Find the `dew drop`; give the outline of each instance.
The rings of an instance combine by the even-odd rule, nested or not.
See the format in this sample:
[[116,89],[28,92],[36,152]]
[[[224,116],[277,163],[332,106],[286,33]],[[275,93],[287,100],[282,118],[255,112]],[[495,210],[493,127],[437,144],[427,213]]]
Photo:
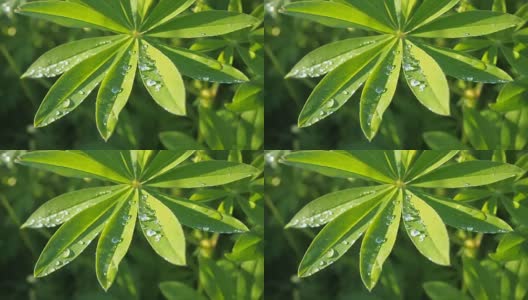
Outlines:
[[420,233],[421,232],[415,229],[412,229],[410,232],[411,236],[414,237],[418,236]]
[[70,256],[71,252],[71,251],[68,247],[63,253],[63,254],[62,256],[66,258]]
[[146,233],[148,237],[151,237],[157,234],[156,231],[155,231],[151,229],[147,229]]
[[335,251],[334,249],[330,249],[327,254],[326,256],[330,258],[334,256],[335,252]]
[[69,108],[72,102],[70,99],[66,99],[63,104],[64,109],[65,108]]

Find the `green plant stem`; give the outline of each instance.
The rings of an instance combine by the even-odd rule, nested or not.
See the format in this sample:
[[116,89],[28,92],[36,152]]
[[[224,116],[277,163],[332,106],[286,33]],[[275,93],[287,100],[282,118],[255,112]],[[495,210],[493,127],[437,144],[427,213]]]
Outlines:
[[[270,59],[273,66],[279,73],[282,78],[284,78],[286,74],[275,55],[273,53],[271,49],[266,45],[264,48],[267,55]],[[301,100],[295,91],[291,83],[286,79],[284,79],[284,83],[287,90],[290,96],[294,101],[297,105],[301,106]]]
[[[0,199],[2,204],[6,210],[9,216],[12,221],[17,227],[18,228],[20,228],[21,224],[21,223],[14,210],[5,196],[0,196]],[[26,246],[30,251],[34,259],[37,257],[37,252],[34,247],[26,232],[23,232],[25,231],[19,229],[18,231],[20,235],[22,240]]]
[[[11,68],[18,78],[21,77],[22,74],[19,67],[17,66],[16,62],[11,55],[5,45],[0,45],[0,51],[5,58]],[[22,89],[27,97],[30,101],[32,105],[36,107],[37,105],[37,100],[36,98],[27,84],[24,80],[20,81]]]
[[[265,196],[264,198],[265,200],[266,205],[269,209],[271,211],[272,215],[282,228],[286,225],[283,218],[278,210],[271,200],[270,198]],[[302,252],[296,243],[292,235],[287,231],[285,231],[285,237],[288,242],[298,258],[302,257]]]

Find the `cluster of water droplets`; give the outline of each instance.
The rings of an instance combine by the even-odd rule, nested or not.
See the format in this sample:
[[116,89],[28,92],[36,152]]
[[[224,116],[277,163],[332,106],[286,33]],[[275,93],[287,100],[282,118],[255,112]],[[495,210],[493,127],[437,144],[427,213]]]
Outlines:
[[333,220],[336,216],[334,211],[338,211],[341,213],[345,211],[344,207],[340,209],[339,208],[335,208],[330,210],[325,211],[309,216],[304,216],[297,218],[293,219],[289,224],[290,226],[298,228],[304,228],[309,227],[313,228],[315,227],[319,227]]
[[162,229],[158,219],[155,211],[150,206],[147,201],[148,195],[143,193],[140,198],[139,212],[138,216],[143,231],[147,238],[156,242],[159,242],[163,236]]
[[420,61],[413,56],[411,52],[413,46],[410,44],[406,44],[404,53],[403,58],[403,65],[402,67],[404,71],[404,75],[408,82],[415,91],[423,92],[427,86],[426,79],[425,75],[423,73],[423,69],[421,68]]
[[317,264],[310,268],[306,274],[308,276],[312,275],[327,267],[332,264],[341,256],[339,251],[338,250],[334,248],[329,248],[320,259]]
[[403,213],[402,217],[404,221],[404,225],[407,231],[413,240],[416,240],[420,242],[423,242],[427,236],[427,230],[424,224],[419,212],[411,201],[412,197],[412,194],[406,194],[404,201],[403,209]]
[[139,59],[139,63],[138,67],[141,72],[141,76],[146,85],[153,91],[159,92],[163,86],[163,82],[162,77],[159,73],[157,66],[156,61],[149,56],[147,52],[149,46],[146,44],[142,44]]
[[68,210],[64,210],[52,214],[45,217],[40,217],[28,220],[25,225],[32,228],[53,227],[57,226],[65,222],[71,218],[70,212]]
[[[25,76],[33,78],[55,77],[69,70],[73,66],[70,66],[70,60],[65,60],[45,66],[39,66],[32,68],[26,72]],[[80,58],[79,61],[80,63]]]

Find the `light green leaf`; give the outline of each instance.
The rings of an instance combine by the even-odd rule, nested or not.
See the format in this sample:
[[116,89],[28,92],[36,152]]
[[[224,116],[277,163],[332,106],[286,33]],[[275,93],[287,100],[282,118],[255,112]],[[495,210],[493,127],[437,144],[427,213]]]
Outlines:
[[132,18],[130,19],[129,13],[126,9],[130,7],[125,7],[126,3],[131,0],[116,0],[112,1],[104,0],[69,0],[69,2],[73,2],[81,4],[89,7],[112,19],[121,25],[128,28],[132,28],[134,26]]
[[162,257],[169,262],[176,265],[186,265],[186,254],[185,239],[183,230],[178,219],[167,206],[145,191],[141,190],[139,198],[139,219],[141,227],[145,237],[153,249]]
[[506,84],[504,86],[499,93],[496,103],[492,103],[490,106],[494,111],[503,112],[513,111],[522,108],[525,102],[526,97],[528,90],[527,91],[528,83],[528,79],[520,79],[520,80]]
[[227,214],[218,211],[201,204],[181,198],[172,197],[152,191],[148,192],[168,206],[177,217],[182,224],[200,230],[219,233],[238,233],[245,232],[249,230],[244,224],[235,218]]
[[424,133],[423,136],[424,140],[429,147],[433,150],[445,150],[452,149],[469,150],[469,147],[464,144],[456,137],[446,132],[442,131],[430,131]]
[[409,87],[418,100],[427,108],[437,114],[446,116],[450,115],[450,98],[448,82],[442,70],[435,60],[424,51],[409,40],[406,40],[404,45],[403,64],[403,69],[406,80]]
[[367,228],[371,220],[374,216],[376,212],[375,208],[377,208],[381,202],[378,194],[377,197],[371,198],[367,201],[363,201],[351,209],[348,209],[330,222],[318,233],[307,250],[299,266],[298,273],[300,277],[307,277],[327,267],[336,261],[349,250],[349,249]]
[[199,143],[192,137],[184,133],[176,131],[167,131],[160,133],[160,138],[161,142],[167,149],[172,150],[183,150],[188,149],[203,150],[206,148]]
[[376,181],[384,183],[393,183],[395,180],[390,173],[386,160],[385,153],[378,151],[371,152],[367,151],[299,151],[288,154],[283,158],[283,162],[287,164],[313,171],[329,176],[346,177],[358,177],[369,178]]
[[514,80],[507,73],[493,65],[489,64],[465,54],[455,51],[449,49],[436,47],[426,44],[418,43],[418,45],[430,55],[440,66],[447,75],[463,80],[476,82],[491,83],[502,83]]
[[173,282],[166,281],[160,283],[160,288],[163,295],[169,300],[207,300],[206,298],[195,290],[188,286],[180,282],[172,281]]
[[160,150],[156,155],[148,165],[148,166],[141,175],[142,180],[147,181],[157,176],[159,176],[171,170],[180,164],[192,155],[196,151],[192,150],[175,150],[171,151],[167,150]]
[[380,58],[377,64],[373,69],[367,80],[361,96],[360,105],[360,121],[363,132],[370,141],[375,137],[378,131],[385,111],[391,103],[396,90],[402,62],[402,42],[399,40],[386,49],[386,53]]
[[486,189],[464,189],[459,192],[459,193],[455,195],[454,199],[455,201],[459,201],[468,202],[481,200],[489,197],[493,196],[493,191]]
[[139,68],[141,77],[145,87],[156,102],[163,108],[173,114],[182,116],[186,116],[186,102],[185,87],[179,71],[169,58],[165,56],[162,52],[154,47],[143,39],[140,44],[139,57]]
[[504,221],[490,214],[481,211],[459,202],[427,194],[411,189],[411,192],[431,206],[442,219],[444,223],[450,226],[468,231],[486,233],[502,233],[512,231],[512,228]]
[[368,51],[372,53],[371,49],[379,49],[379,44],[388,40],[388,37],[384,35],[376,36],[352,38],[330,43],[316,49],[309,53],[300,60],[285,77],[288,78],[318,77],[330,72],[350,60]]
[[38,1],[34,2],[30,2],[20,6],[18,12],[25,15],[42,18],[59,24],[64,26],[75,27],[87,27],[107,29],[115,32],[128,33],[129,30],[124,26],[111,19],[97,11],[87,6],[71,2],[59,1]]
[[384,262],[388,257],[395,243],[399,227],[402,210],[402,201],[403,195],[400,189],[397,194],[392,194],[379,209],[374,218],[370,223],[362,242],[360,252],[360,272],[363,283],[369,291],[373,289],[379,279]]
[[109,139],[113,133],[117,124],[120,112],[126,104],[131,93],[136,73],[136,69],[138,64],[138,43],[134,40],[127,47],[123,48],[121,53],[117,56],[102,82],[97,96],[96,105],[96,121],[99,132],[105,141]]
[[112,59],[122,44],[118,43],[111,47],[83,61],[68,71],[56,81],[42,102],[35,116],[35,127],[43,127],[63,117],[72,111],[84,101],[95,87],[101,82],[112,61]]
[[45,53],[36,60],[20,78],[31,78],[54,77],[68,71],[82,61],[95,55],[109,48],[115,43],[122,42],[126,36],[120,35],[113,36],[90,38],[75,41],[61,45]]
[[21,164],[39,168],[49,171],[51,171],[63,176],[76,177],[84,178],[85,177],[110,180],[110,181],[122,183],[129,183],[130,180],[112,169],[91,158],[87,155],[80,152],[64,151],[38,151],[34,152],[29,152],[19,157],[19,161]]
[[114,200],[122,195],[127,186],[124,185],[116,185],[116,186],[88,188],[66,193],[56,197],[46,202],[35,211],[21,227],[22,228],[31,228],[54,227],[68,221],[75,216],[82,210],[108,200]]
[[425,283],[424,284],[424,288],[428,296],[433,300],[450,300],[454,299],[461,300],[472,300],[459,290],[444,282],[438,281],[430,281]]
[[345,4],[325,1],[300,1],[285,5],[282,12],[289,15],[303,18],[322,23],[329,26],[342,27],[351,27],[358,26],[362,28],[366,28],[381,32],[389,33],[393,31],[389,26],[375,19],[365,12],[354,6],[353,2]]
[[474,149],[479,150],[487,150],[500,148],[499,141],[499,128],[488,118],[480,112],[470,107],[466,107],[462,110],[464,115],[463,122],[463,128],[466,135]]
[[286,226],[286,228],[294,228],[317,227],[321,226],[335,219],[345,212],[364,203],[378,198],[382,195],[386,194],[390,187],[386,185],[380,185],[378,186],[353,188],[327,194],[312,201],[299,210],[292,219]]
[[444,151],[424,150],[412,165],[410,171],[406,174],[405,179],[412,180],[418,177],[426,174],[436,169],[444,164],[450,160],[456,155],[458,154],[459,150],[448,151]]
[[249,15],[223,11],[209,10],[178,17],[149,31],[147,35],[155,37],[170,38],[174,37],[181,38],[199,38],[222,35],[253,26],[259,20]]
[[146,30],[152,29],[152,28],[167,22],[171,20],[177,16],[191,6],[196,0],[160,0],[159,2],[148,16],[144,23],[142,24],[141,29]]
[[174,64],[178,66],[179,71],[184,75],[198,80],[223,83],[238,83],[245,82],[249,80],[242,72],[227,64],[218,61],[196,52],[182,48],[168,47],[161,44],[155,44],[155,46],[171,60]]
[[436,19],[448,11],[456,5],[460,0],[425,0],[418,8],[416,12],[412,15],[409,21],[404,28],[407,30],[411,30],[428,23]]
[[84,250],[103,228],[106,221],[110,216],[111,212],[110,208],[114,206],[116,202],[110,201],[104,201],[83,211],[62,225],[49,240],[41,254],[36,264],[34,274],[35,277],[43,277],[65,266],[81,254]]
[[411,33],[413,36],[433,38],[466,38],[472,36],[479,36],[486,35],[516,26],[523,20],[513,15],[487,11],[476,11],[469,11],[446,16],[440,18],[416,29]]
[[307,127],[327,117],[336,111],[348,101],[366,80],[374,65],[375,59],[379,57],[380,49],[387,43],[377,43],[373,46],[369,46],[361,48],[365,52],[354,52],[356,56],[350,59],[325,76],[313,91],[304,106],[299,116],[298,123],[300,127]]
[[121,261],[127,252],[132,240],[138,211],[138,193],[137,190],[128,192],[127,196],[121,199],[108,220],[100,236],[96,251],[96,272],[98,280],[103,289],[108,290],[114,281]]
[[412,186],[436,188],[460,188],[474,186],[481,186],[496,182],[522,174],[524,171],[517,166],[489,161],[482,161],[468,161],[452,165],[448,165],[437,169],[429,173],[414,180],[410,183]]
[[449,238],[446,227],[438,214],[426,203],[415,195],[406,190],[403,205],[403,222],[408,235],[415,246],[425,257],[439,265],[450,265],[449,244]]
[[225,184],[240,180],[244,178],[250,177],[257,173],[259,170],[249,165],[224,161],[210,160],[176,167],[165,173],[152,179],[147,182],[148,186],[161,187],[199,188],[211,186],[216,186]]

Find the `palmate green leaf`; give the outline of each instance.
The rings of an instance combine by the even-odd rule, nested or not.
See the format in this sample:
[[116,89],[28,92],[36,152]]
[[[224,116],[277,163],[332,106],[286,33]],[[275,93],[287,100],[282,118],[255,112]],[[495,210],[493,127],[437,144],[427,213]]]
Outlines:
[[447,75],[463,80],[476,82],[491,83],[502,83],[514,80],[508,75],[508,74],[495,66],[474,58],[468,55],[455,51],[449,49],[436,47],[429,45],[418,43],[418,45],[428,53],[440,66]]
[[148,36],[167,38],[177,37],[180,38],[199,38],[222,35],[246,28],[250,27],[259,22],[258,19],[248,15],[223,11],[204,11],[188,15],[177,17],[168,22],[153,29],[147,32]]
[[[35,116],[35,127],[44,127],[56,121],[75,109],[105,77],[104,83],[99,91],[96,107],[96,124],[102,138],[108,140],[116,128],[119,114],[126,104],[134,82],[136,63],[146,89],[158,104],[171,113],[180,116],[186,116],[185,87],[178,68],[179,63],[184,74],[199,80],[226,83],[237,83],[249,81],[245,74],[229,65],[207,57],[197,52],[179,48],[171,48],[149,40],[149,35],[171,37],[175,34],[186,38],[222,35],[245,28],[249,28],[261,22],[257,18],[244,14],[222,11],[205,11],[177,17],[193,4],[195,0],[163,0],[159,1],[147,0],[118,0],[112,1],[90,0],[74,0],[72,1],[36,1],[20,6],[20,13],[44,18],[66,26],[87,27],[110,30],[124,35],[88,39],[66,44],[46,53],[27,70],[22,77],[52,77],[65,73],[51,88]],[[247,60],[253,63],[251,52]],[[137,50],[136,42],[141,46]],[[125,50],[129,45],[132,49]],[[236,39],[249,38],[245,36]]]
[[[191,200],[165,195],[152,188],[150,181],[164,176],[175,181],[175,185],[160,181],[167,188],[184,187],[197,187],[202,174],[210,186],[221,185],[258,175],[262,172],[255,167],[239,163],[219,161],[204,161],[200,163],[192,163],[179,167],[177,166],[192,155],[195,151],[156,151],[152,150],[112,151],[89,151],[45,151],[29,152],[19,158],[21,163],[45,169],[67,176],[103,179],[125,184],[120,184],[108,187],[90,188],[64,194],[49,201],[34,212],[22,227],[40,228],[44,226],[49,227],[64,223],[49,241],[36,266],[35,276],[44,276],[69,263],[83,251],[95,236],[102,231],[96,251],[96,273],[100,284],[106,291],[115,280],[120,262],[128,250],[131,242],[137,217],[144,235],[156,253],[171,263],[178,265],[186,265],[185,240],[181,224],[200,230],[218,233],[241,233],[249,231],[248,227],[228,213],[221,212]],[[239,184],[240,188],[239,193],[250,191],[249,180]],[[237,197],[234,191],[225,189],[230,197]],[[184,178],[175,179],[181,170]],[[251,199],[252,203],[258,205],[258,199]],[[198,167],[194,172],[192,166]]]
[[327,194],[312,201],[305,206],[293,216],[291,220],[284,228],[294,228],[317,227],[321,226],[335,219],[345,212],[353,208],[380,196],[386,193],[391,188],[387,185],[379,185],[381,186],[363,187],[347,189],[332,193]]
[[450,265],[449,248],[449,237],[445,226],[440,216],[436,213],[434,209],[422,200],[406,190],[403,205],[403,223],[409,237],[417,249],[426,257],[437,264],[442,265]]
[[172,187],[191,188],[215,186],[226,184],[245,178],[250,177],[257,173],[258,169],[248,165],[223,161],[204,161],[188,165],[179,166],[163,174],[152,179],[147,182],[149,186],[158,187]]
[[106,73],[112,62],[112,59],[122,44],[117,44],[85,60],[74,67],[61,76],[57,82],[51,88],[41,104],[35,116],[35,127],[44,127],[56,121],[72,111],[84,101],[95,87],[102,81]]
[[141,77],[145,87],[156,102],[167,111],[176,115],[186,116],[186,104],[185,87],[179,71],[172,61],[159,50],[154,47],[148,42],[143,40],[140,44],[139,57],[139,69]]
[[124,183],[129,183],[130,181],[127,177],[112,169],[83,153],[74,151],[38,151],[36,152],[29,152],[19,157],[19,162],[22,164],[47,170],[65,176],[79,177],[83,178],[85,177],[109,180],[113,182]]
[[326,25],[338,27],[353,27],[358,26],[364,28],[369,28],[381,32],[387,33],[392,31],[390,27],[372,17],[367,13],[354,6],[354,3],[348,3],[344,4],[340,3],[324,1],[300,1],[298,2],[291,3],[283,7],[283,13],[294,16],[297,16],[318,22]]
[[119,197],[124,193],[126,186],[124,185],[115,185],[117,186],[91,188],[83,189],[64,194],[54,198],[45,203],[36,210],[20,228],[30,228],[53,227],[61,224],[69,220],[79,213],[80,211],[104,201],[113,200]]
[[450,99],[448,82],[441,68],[435,60],[410,40],[405,41],[403,60],[403,70],[408,86],[419,101],[426,107],[437,114],[446,116],[450,114]]
[[[489,161],[469,161],[442,166],[454,158],[458,151],[409,151],[305,151],[293,152],[284,157],[284,163],[289,164],[335,177],[351,177],[343,174],[346,170],[357,176],[358,170],[368,175],[363,177],[376,181],[372,175],[377,172],[388,177],[392,181],[382,182],[386,184],[371,187],[347,189],[322,196],[300,210],[286,227],[315,227],[327,223],[314,240],[307,252],[299,269],[299,276],[309,276],[323,269],[328,263],[332,263],[349,248],[349,244],[365,231],[360,253],[360,272],[364,285],[370,290],[374,287],[379,279],[383,264],[389,255],[395,242],[401,216],[408,235],[419,252],[438,265],[450,265],[449,239],[445,224],[464,230],[485,233],[499,233],[508,232],[513,229],[505,222],[492,214],[476,209],[461,202],[428,194],[423,188],[444,188],[465,187],[466,181],[474,185],[485,185],[523,174],[523,169],[509,164]],[[345,154],[356,159],[353,163],[349,163],[345,158]],[[373,213],[369,209],[375,206],[379,207]],[[366,223],[361,223],[364,217]]]
[[71,42],[52,49],[44,54],[35,61],[21,77],[22,78],[31,78],[54,77],[68,71],[83,60],[95,55],[111,47],[116,43],[123,41],[126,37],[123,35],[118,35],[114,36],[89,38]]
[[187,226],[205,231],[220,233],[238,233],[245,232],[249,230],[244,224],[235,218],[223,213],[192,201],[187,200],[182,198],[170,197],[166,195],[149,190],[148,193],[166,205],[177,217],[180,222],[186,226]]
[[[354,58],[368,51],[374,49],[379,49],[379,44],[389,38],[383,35],[379,36],[352,38],[339,41],[328,44],[314,50],[302,58],[292,69],[286,76],[286,78],[318,77],[330,72]],[[357,69],[361,69],[359,66]]]
[[489,161],[467,161],[457,164],[444,166],[416,179],[411,182],[412,186],[436,188],[440,187],[447,188],[458,188],[474,186],[481,186],[496,182],[522,174],[524,171],[519,167],[512,165]]
[[298,124],[300,128],[310,126],[327,117],[337,110],[349,100],[367,79],[369,73],[374,66],[375,59],[379,56],[381,48],[387,43],[380,42],[373,45],[364,47],[353,54],[356,55],[326,75],[313,91],[304,106],[299,116]]
[[522,22],[522,19],[512,15],[488,11],[469,11],[442,17],[414,30],[412,36],[435,38],[462,38],[472,36],[482,36],[516,26]]
[[385,111],[390,104],[395,93],[402,63],[402,54],[403,50],[401,40],[397,40],[388,47],[373,69],[366,82],[361,96],[360,105],[360,121],[362,130],[367,139],[372,140],[378,132]]
[[324,175],[338,177],[356,177],[358,176],[371,179],[383,183],[392,183],[394,180],[393,175],[389,173],[389,169],[384,163],[386,160],[386,154],[379,151],[372,152],[352,151],[348,152],[344,151],[302,151],[290,153],[283,158],[283,163],[317,172]]
[[401,218],[403,195],[402,191],[398,190],[397,194],[393,193],[389,199],[386,199],[370,223],[363,239],[360,251],[360,274],[363,282],[367,289],[372,290],[378,281],[381,274],[383,264],[388,257],[395,243]]
[[128,250],[132,240],[138,211],[138,195],[137,191],[129,191],[126,196],[118,202],[112,214],[109,218],[100,235],[96,251],[96,272],[99,283],[105,290],[109,289],[116,277],[119,265]]
[[39,17],[65,26],[74,27],[89,27],[109,30],[120,33],[129,33],[127,27],[109,18],[97,11],[87,6],[71,2],[59,1],[37,1],[27,3],[19,7],[18,12],[25,15]]
[[512,228],[504,221],[492,215],[464,204],[444,198],[428,194],[412,189],[411,192],[419,198],[423,200],[436,211],[443,221],[445,223],[450,226],[461,229],[474,232],[491,233],[502,233],[512,231]]
[[386,200],[394,195],[392,192],[390,196],[377,194],[367,200],[360,203],[353,207],[344,209],[345,211],[327,224],[314,239],[305,254],[300,264],[298,273],[300,277],[304,277],[312,275],[321,270],[329,266],[346,253],[349,249],[368,227],[369,223],[376,213],[376,209],[380,204],[382,199]]
[[178,265],[186,265],[186,256],[185,239],[182,227],[178,219],[169,208],[160,201],[145,191],[141,191],[139,202],[139,221],[144,235],[151,246],[161,257],[173,264]]
[[96,105],[96,121],[99,132],[104,139],[108,140],[114,131],[118,120],[119,114],[126,104],[131,93],[138,63],[138,42],[134,40],[130,43],[128,47],[124,48],[116,58],[102,82],[97,96]]
[[42,252],[36,264],[34,273],[35,277],[40,277],[45,276],[65,266],[78,256],[102,230],[107,220],[111,214],[111,209],[116,203],[112,201],[104,201],[83,211],[60,227],[51,238]]

